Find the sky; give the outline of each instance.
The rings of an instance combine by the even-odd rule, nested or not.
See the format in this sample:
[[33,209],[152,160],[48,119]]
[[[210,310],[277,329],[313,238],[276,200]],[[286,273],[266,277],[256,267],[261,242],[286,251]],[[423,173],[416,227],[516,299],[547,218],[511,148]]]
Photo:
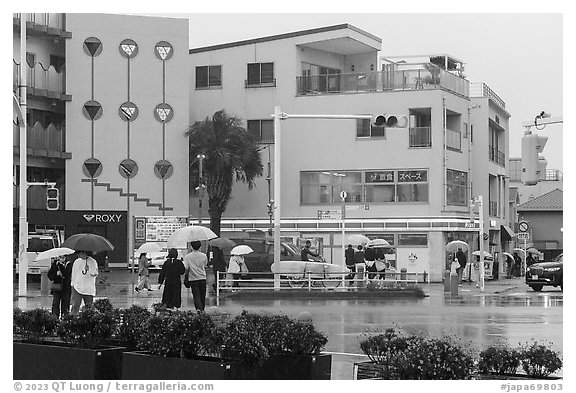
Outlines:
[[[472,83],[485,83],[503,99],[510,114],[510,157],[521,157],[521,139],[526,129],[521,124],[526,121],[533,121],[536,115],[544,110],[555,116],[563,116],[563,17],[561,13],[549,14],[470,14],[438,13],[434,14],[344,13],[337,14],[323,13],[292,13],[276,14],[249,13],[161,14],[166,16],[190,19],[190,48],[212,45],[344,23],[349,23],[382,39],[381,56],[396,56],[430,54],[449,54],[463,61],[467,78]],[[549,169],[563,169],[562,125],[550,125],[538,133],[549,137],[544,153]]]

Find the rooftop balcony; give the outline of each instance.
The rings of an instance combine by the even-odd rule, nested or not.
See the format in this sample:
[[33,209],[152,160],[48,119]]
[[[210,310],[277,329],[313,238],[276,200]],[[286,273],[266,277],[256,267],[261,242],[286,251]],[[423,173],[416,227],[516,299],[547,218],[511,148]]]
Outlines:
[[410,69],[396,69],[392,68],[380,71],[353,73],[344,73],[321,75],[297,76],[297,96],[358,93],[365,93],[386,91],[419,90],[439,89],[449,91],[465,97],[469,96],[469,81],[426,62],[425,64],[413,64]]
[[[27,27],[27,34],[36,35],[44,35],[54,37],[70,38],[73,35],[65,30],[65,14],[61,13],[26,13],[25,15]],[[21,14],[16,12],[13,16],[13,21],[14,29],[19,29],[20,27]]]
[[485,97],[491,99],[495,103],[505,110],[505,102],[491,89],[484,83],[471,83],[470,86],[470,93],[469,97],[472,98]]
[[[56,128],[52,123],[45,128],[37,122],[33,127],[27,126],[27,152],[29,156],[55,158],[67,159],[71,158],[71,153],[66,152],[65,139],[65,127]],[[20,140],[20,127],[13,123],[13,149],[14,154],[19,154]]]
[[[65,68],[63,67],[58,71],[52,66],[45,67],[43,64],[38,62],[32,67],[26,63],[27,81],[27,94],[33,96],[51,99],[57,99],[65,101],[70,101],[72,97],[66,93],[65,79]],[[20,64],[13,59],[13,92],[18,93],[18,89],[20,85]]]

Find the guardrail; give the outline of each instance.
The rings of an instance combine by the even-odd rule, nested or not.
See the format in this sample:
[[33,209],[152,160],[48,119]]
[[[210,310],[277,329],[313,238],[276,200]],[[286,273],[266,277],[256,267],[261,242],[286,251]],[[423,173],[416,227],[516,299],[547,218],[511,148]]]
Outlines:
[[221,292],[272,290],[276,291],[305,290],[310,291],[327,290],[348,291],[366,288],[369,282],[381,282],[383,286],[400,287],[415,285],[419,282],[418,277],[422,274],[423,281],[426,282],[426,273],[389,272],[379,273],[364,271],[358,271],[351,276],[347,273],[323,273],[279,274],[268,272],[232,273],[218,272],[216,283],[216,304],[219,305]]

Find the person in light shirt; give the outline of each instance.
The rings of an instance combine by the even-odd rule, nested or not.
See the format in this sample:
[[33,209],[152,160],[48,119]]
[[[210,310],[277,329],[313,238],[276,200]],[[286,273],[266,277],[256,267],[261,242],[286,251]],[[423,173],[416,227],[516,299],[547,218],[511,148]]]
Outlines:
[[87,306],[91,305],[96,292],[95,280],[98,275],[98,266],[96,260],[91,257],[91,253],[87,251],[78,251],[78,257],[74,262],[72,269],[71,282],[71,314],[76,315],[78,314],[82,301],[84,301],[84,305]]
[[199,250],[201,246],[201,241],[194,241],[190,243],[193,251],[185,256],[184,259],[185,272],[190,282],[190,287],[192,292],[195,308],[198,311],[204,311],[205,307],[206,287],[206,277],[207,255],[200,251]]

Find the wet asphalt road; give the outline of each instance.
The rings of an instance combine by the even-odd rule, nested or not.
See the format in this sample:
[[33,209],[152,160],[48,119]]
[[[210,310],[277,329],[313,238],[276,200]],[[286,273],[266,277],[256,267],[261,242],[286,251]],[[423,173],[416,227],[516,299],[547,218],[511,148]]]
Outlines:
[[[310,300],[288,299],[275,300],[263,294],[260,299],[221,299],[219,308],[224,313],[237,314],[243,310],[279,313],[295,317],[305,310],[312,315],[314,324],[329,337],[325,351],[333,354],[332,379],[353,379],[353,362],[367,360],[360,348],[359,343],[365,334],[384,330],[388,327],[396,326],[408,332],[423,332],[435,337],[455,335],[478,352],[488,345],[506,341],[513,346],[533,339],[550,341],[554,348],[562,352],[563,340],[562,332],[563,320],[563,293],[559,288],[547,287],[541,292],[534,292],[520,278],[492,283],[487,283],[485,292],[481,293],[475,286],[466,283],[461,287],[459,296],[444,294],[442,284],[423,284],[422,288],[428,296],[423,298],[356,299],[344,300],[316,299]],[[100,278],[107,277],[105,281],[109,286],[100,290],[97,296],[107,296],[116,307],[128,307],[135,303],[148,307],[161,300],[161,291],[135,293],[130,287],[131,275],[125,271],[113,273],[101,273]],[[40,307],[50,308],[52,296],[40,296],[39,283],[29,283],[29,297],[14,297],[13,305],[25,309]],[[191,292],[183,287],[182,296],[182,309],[194,309]],[[211,288],[207,295],[207,307],[216,305],[215,296]],[[152,283],[156,280],[153,274]]]

